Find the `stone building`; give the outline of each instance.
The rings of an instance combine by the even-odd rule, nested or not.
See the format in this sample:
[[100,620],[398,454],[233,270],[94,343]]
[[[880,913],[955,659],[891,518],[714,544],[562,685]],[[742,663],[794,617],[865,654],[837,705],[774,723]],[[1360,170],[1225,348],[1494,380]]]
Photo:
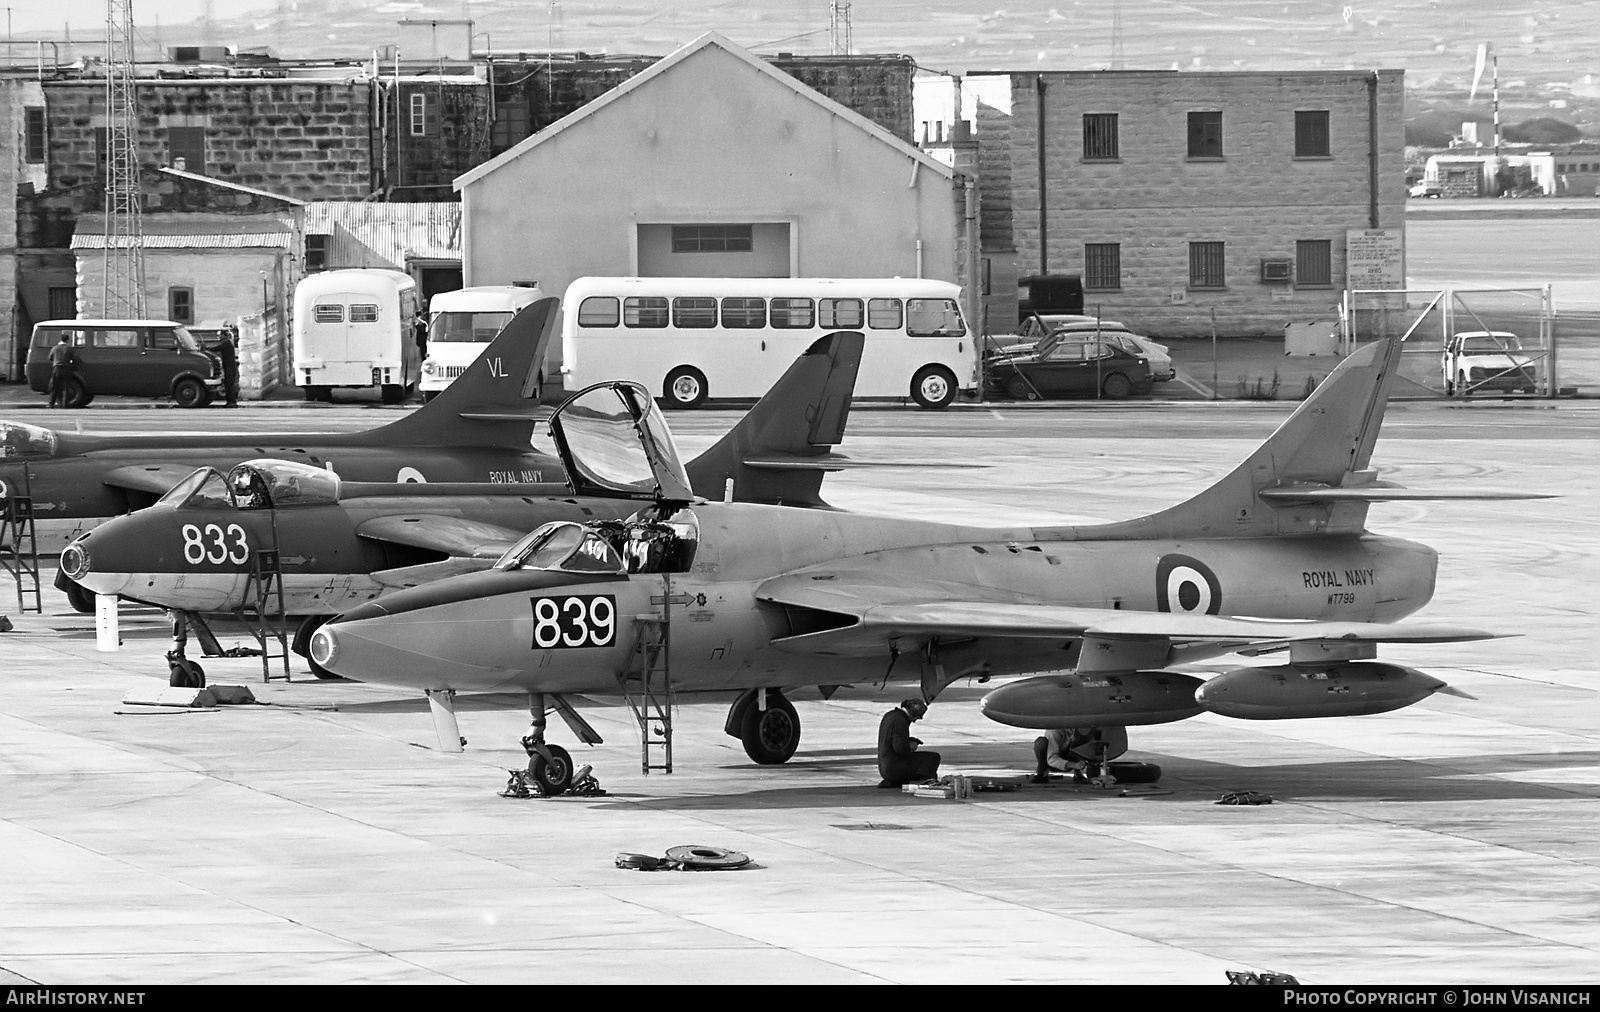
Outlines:
[[[1171,337],[1209,335],[1214,317],[1221,334],[1282,336],[1286,323],[1334,320],[1346,277],[1346,238],[1351,231],[1378,232],[1398,244],[1404,223],[1405,198],[1403,71],[1218,73],[1139,71],[1009,74],[1009,110],[979,104],[976,111],[984,250],[995,295],[990,330],[997,332],[1015,305],[1002,303],[1018,275],[1066,273],[1083,277],[1086,311],[1130,323],[1154,335]],[[996,164],[997,148],[1009,156]]]
[[[455,181],[463,202],[465,275],[469,285],[507,284],[534,278],[545,291],[559,295],[577,276],[924,277],[955,281],[961,278],[961,178],[903,137],[871,121],[713,33],[699,39]],[[703,248],[714,232],[718,252]]]

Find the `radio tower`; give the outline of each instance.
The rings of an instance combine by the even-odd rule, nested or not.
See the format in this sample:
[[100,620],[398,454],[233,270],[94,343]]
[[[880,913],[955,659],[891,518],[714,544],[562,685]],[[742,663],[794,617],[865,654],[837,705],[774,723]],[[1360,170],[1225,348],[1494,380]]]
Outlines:
[[1112,51],[1110,69],[1115,70],[1125,69],[1125,63],[1123,45],[1123,30],[1121,6],[1121,0],[1114,0],[1112,15]]
[[851,0],[829,0],[831,55],[850,55],[853,48],[853,33],[851,19]]
[[106,63],[107,156],[104,213],[104,285],[101,313],[106,317],[145,318],[144,275],[139,168],[137,154],[138,114],[135,91],[132,0],[107,0]]

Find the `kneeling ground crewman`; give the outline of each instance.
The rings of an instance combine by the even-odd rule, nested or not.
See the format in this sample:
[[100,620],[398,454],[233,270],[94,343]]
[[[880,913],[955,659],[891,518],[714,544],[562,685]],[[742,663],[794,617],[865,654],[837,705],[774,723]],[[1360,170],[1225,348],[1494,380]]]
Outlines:
[[880,725],[878,744],[878,764],[881,778],[880,788],[898,787],[906,783],[918,783],[935,779],[941,758],[938,752],[916,750],[922,741],[909,735],[910,724],[924,715],[928,705],[919,698],[909,698],[883,716]]
[[1050,729],[1046,735],[1035,740],[1034,751],[1038,764],[1034,780],[1037,784],[1047,782],[1051,771],[1071,773],[1076,781],[1083,782],[1091,776],[1101,776],[1108,772],[1104,764],[1126,753],[1129,739],[1123,726],[1100,727]]

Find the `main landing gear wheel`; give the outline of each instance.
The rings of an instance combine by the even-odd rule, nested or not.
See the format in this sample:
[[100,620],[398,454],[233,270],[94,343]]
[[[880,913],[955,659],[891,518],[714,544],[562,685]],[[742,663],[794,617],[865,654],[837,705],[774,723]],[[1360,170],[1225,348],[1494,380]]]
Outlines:
[[169,686],[184,688],[204,688],[206,684],[205,674],[201,665],[184,657],[169,653]]
[[959,389],[954,375],[944,366],[930,365],[921,368],[913,376],[910,387],[911,397],[922,407],[928,409],[943,409],[955,400]]
[[707,381],[703,374],[697,369],[687,366],[680,366],[669,372],[664,381],[664,398],[666,405],[671,408],[688,409],[695,408],[701,405],[707,397]]
[[574,768],[569,752],[560,746],[547,744],[543,747],[548,751],[549,757],[536,752],[530,757],[529,774],[536,782],[544,796],[554,796],[564,793],[572,785]]
[[801,724],[797,712],[789,701],[776,691],[769,690],[767,694],[767,709],[761,710],[758,701],[752,701],[746,709],[742,723],[740,737],[748,756],[758,764],[772,765],[784,763],[796,752],[801,735]]
[[1109,772],[1116,782],[1122,784],[1144,784],[1157,782],[1162,774],[1159,764],[1131,761],[1113,761],[1108,764]]
[[96,610],[95,595],[81,585],[70,581],[67,586],[62,588],[70,605],[74,611],[80,614],[94,614]]

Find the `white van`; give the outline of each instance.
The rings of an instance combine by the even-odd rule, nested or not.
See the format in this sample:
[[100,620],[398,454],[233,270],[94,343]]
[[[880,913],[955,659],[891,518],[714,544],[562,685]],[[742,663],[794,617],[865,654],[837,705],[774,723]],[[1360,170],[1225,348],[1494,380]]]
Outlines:
[[604,380],[627,379],[644,385],[668,407],[693,408],[708,398],[759,399],[812,342],[832,331],[860,331],[866,338],[854,393],[857,398],[908,398],[927,408],[946,408],[962,391],[975,391],[980,382],[979,349],[960,312],[958,285],[935,280],[903,279],[585,277],[572,282],[563,301],[563,386],[569,393]]
[[429,308],[429,327],[420,385],[425,403],[431,401],[473,362],[517,312],[544,296],[538,286],[478,286],[433,295]]
[[384,403],[399,403],[414,390],[420,376],[420,354],[414,325],[419,308],[417,287],[413,279],[403,272],[366,268],[328,271],[307,276],[294,288],[293,379],[304,389],[306,400],[330,400],[333,388],[379,388]]

